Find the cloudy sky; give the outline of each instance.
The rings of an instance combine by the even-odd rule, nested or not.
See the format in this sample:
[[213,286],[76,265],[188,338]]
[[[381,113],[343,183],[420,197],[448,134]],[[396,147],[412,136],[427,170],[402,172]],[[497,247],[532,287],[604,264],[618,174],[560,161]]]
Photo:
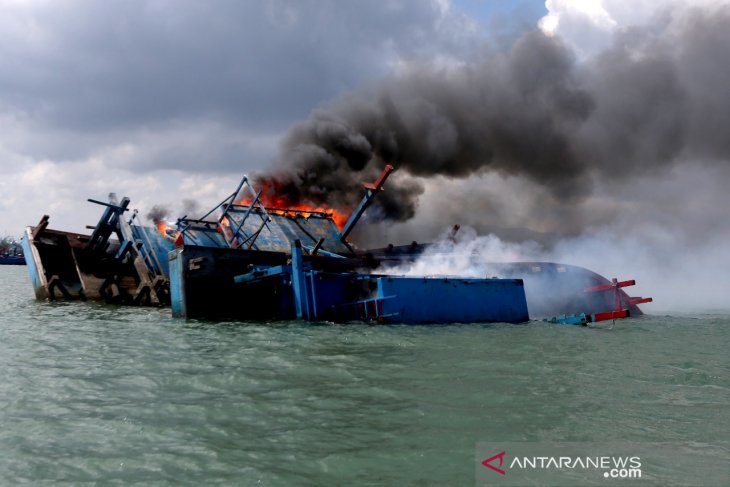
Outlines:
[[637,270],[638,260],[645,263],[643,275],[659,288],[668,275],[688,275],[698,282],[730,273],[727,182],[730,178],[730,2],[726,0],[385,0],[373,2],[322,0],[104,0],[0,0],[0,232],[17,235],[49,213],[52,228],[80,231],[97,220],[101,211],[86,198],[105,199],[110,192],[130,197],[143,216],[156,204],[169,207],[173,219],[191,199],[203,210],[229,193],[244,173],[270,173],[291,166],[292,174],[337,163],[337,158],[297,161],[313,149],[337,152],[329,129],[346,135],[346,148],[373,156],[373,167],[393,155],[401,169],[392,182],[392,194],[410,198],[397,223],[377,224],[353,236],[368,244],[432,239],[455,223],[471,226],[480,234],[561,238],[558,256],[605,272]]
[[0,0],[0,231],[16,234],[48,212],[53,227],[77,231],[94,222],[99,212],[86,198],[104,199],[110,191],[132,197],[133,205],[144,211],[156,203],[174,208],[184,198],[197,200],[202,207],[213,203],[233,187],[243,173],[266,168],[276,156],[278,143],[287,128],[332,98],[397,72],[402,64],[417,59],[449,64],[469,61],[486,38],[534,25],[545,10],[541,2],[513,2],[391,0],[376,2],[314,0],[310,1],[170,1]]

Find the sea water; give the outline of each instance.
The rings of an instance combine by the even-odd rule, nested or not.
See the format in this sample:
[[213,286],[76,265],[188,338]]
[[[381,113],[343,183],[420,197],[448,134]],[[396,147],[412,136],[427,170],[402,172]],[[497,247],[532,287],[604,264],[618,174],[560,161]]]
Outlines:
[[[157,485],[475,485],[475,447],[481,442],[652,442],[721,445],[730,438],[730,313],[663,314],[654,312],[662,303],[645,304],[646,316],[590,328],[533,322],[522,325],[371,326],[358,324],[260,323],[206,322],[171,319],[169,309],[122,307],[92,303],[35,302],[25,267],[0,267],[0,484],[38,483],[137,483]],[[721,447],[715,462],[727,462],[727,448]]]

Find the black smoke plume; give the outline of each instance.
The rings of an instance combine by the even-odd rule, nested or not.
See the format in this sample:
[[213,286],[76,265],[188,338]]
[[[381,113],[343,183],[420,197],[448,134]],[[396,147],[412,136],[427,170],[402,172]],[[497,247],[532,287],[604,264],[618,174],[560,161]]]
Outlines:
[[160,205],[154,205],[147,214],[147,218],[153,221],[155,225],[165,221],[169,214],[169,210],[165,207]]
[[351,208],[361,197],[360,182],[375,178],[385,163],[392,163],[398,170],[377,202],[381,218],[404,221],[414,216],[423,179],[436,175],[458,178],[489,171],[524,178],[546,187],[553,198],[576,200],[590,194],[595,183],[611,184],[667,170],[677,163],[729,164],[730,154],[730,7],[722,6],[709,9],[689,8],[663,13],[650,27],[620,31],[609,49],[589,59],[579,59],[561,40],[536,31],[526,33],[507,49],[488,48],[479,61],[461,67],[441,68],[423,64],[410,66],[404,73],[379,84],[376,88],[343,96],[290,129],[283,141],[278,171],[259,176],[258,183],[291,203],[306,202],[343,209]]

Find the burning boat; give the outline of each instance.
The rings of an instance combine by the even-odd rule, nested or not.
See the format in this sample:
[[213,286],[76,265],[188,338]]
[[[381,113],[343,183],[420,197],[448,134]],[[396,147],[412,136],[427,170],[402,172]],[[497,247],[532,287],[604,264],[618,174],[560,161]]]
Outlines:
[[46,216],[37,227],[27,229],[23,241],[37,299],[99,299],[123,304],[170,305],[175,317],[220,320],[300,320],[344,322],[358,320],[384,323],[523,322],[531,317],[565,313],[587,313],[597,321],[642,314],[637,305],[651,298],[631,298],[621,289],[631,282],[611,281],[583,268],[552,263],[521,263],[499,264],[499,277],[479,278],[389,275],[378,271],[419,257],[428,246],[416,245],[359,251],[348,240],[348,235],[382,189],[393,168],[387,165],[376,182],[363,184],[364,196],[347,221],[326,208],[268,208],[245,176],[234,192],[200,218],[180,217],[174,238],[138,222],[136,210],[128,220],[124,218],[130,201],[126,198],[121,203],[92,201],[105,207],[104,214],[89,236],[49,230]]
[[[172,309],[173,316],[212,319],[302,319],[314,321],[345,321],[360,320],[407,323],[470,322],[527,322],[528,314],[522,281],[518,279],[477,279],[391,276],[372,273],[381,262],[366,252],[357,252],[346,238],[382,188],[394,167],[387,166],[375,182],[364,184],[364,196],[340,230],[333,213],[308,209],[266,208],[261,201],[261,192],[256,192],[245,177],[234,192],[200,219],[181,218],[178,222],[178,249],[169,255]],[[242,191],[250,194],[241,198]]]
[[[341,321],[354,320],[374,320],[382,322],[431,322],[525,321],[528,315],[543,316],[581,312],[593,316],[595,321],[643,314],[637,305],[651,298],[631,298],[622,290],[630,281],[615,282],[580,267],[551,263],[511,263],[493,265],[501,279],[466,279],[458,277],[409,277],[374,273],[372,269],[382,269],[418,259],[429,246],[417,244],[364,251],[356,250],[347,240],[347,236],[382,188],[393,167],[388,166],[374,183],[364,185],[365,193],[359,205],[340,230],[331,213],[307,209],[267,209],[260,201],[261,192],[256,192],[245,178],[234,192],[200,220],[180,219],[179,250],[170,254],[172,305],[174,316],[216,319],[299,319]],[[237,203],[241,190],[251,194]],[[205,220],[215,213],[218,219]]]

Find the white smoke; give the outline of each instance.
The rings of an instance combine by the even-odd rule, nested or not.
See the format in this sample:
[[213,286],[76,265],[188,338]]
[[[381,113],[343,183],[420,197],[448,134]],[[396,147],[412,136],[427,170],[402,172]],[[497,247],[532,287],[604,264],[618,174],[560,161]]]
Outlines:
[[667,234],[659,234],[652,240],[640,235],[619,235],[609,227],[593,234],[560,241],[554,249],[544,257],[549,260],[585,267],[610,279],[616,276],[619,280],[636,279],[636,286],[626,289],[628,294],[634,296],[652,296],[655,302],[640,306],[645,312],[651,314],[676,311],[724,311],[730,308],[730,259],[727,252],[726,236],[721,234],[696,247],[685,247],[669,240]]
[[488,265],[493,263],[538,260],[543,253],[539,244],[532,241],[517,243],[505,242],[495,235],[478,235],[474,228],[467,227],[459,230],[457,234],[453,235],[451,230],[441,235],[432,246],[428,247],[424,254],[414,262],[396,266],[381,268],[378,272],[394,275],[419,276],[453,276],[477,278],[493,277],[493,272]]
[[688,248],[674,241],[671,232],[658,232],[649,237],[645,234],[622,234],[618,227],[604,227],[587,234],[562,239],[550,248],[533,241],[515,242],[504,241],[494,234],[480,235],[470,227],[462,229],[455,240],[449,232],[445,233],[415,261],[396,266],[381,268],[376,272],[393,275],[420,276],[453,276],[476,278],[502,277],[490,264],[514,262],[554,262],[584,267],[609,279],[636,280],[636,286],[625,289],[630,296],[653,297],[654,303],[642,305],[644,312],[650,314],[678,311],[711,311],[728,309],[730,284],[730,260],[725,251],[724,236],[720,234],[696,247]]

